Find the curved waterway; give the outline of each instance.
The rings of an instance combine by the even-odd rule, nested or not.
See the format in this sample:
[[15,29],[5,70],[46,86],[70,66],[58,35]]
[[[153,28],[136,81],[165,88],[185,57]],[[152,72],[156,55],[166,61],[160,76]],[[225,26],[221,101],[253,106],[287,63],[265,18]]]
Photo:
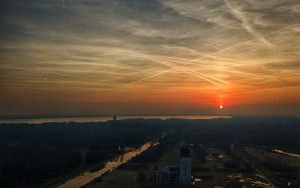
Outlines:
[[67,181],[58,187],[59,188],[78,188],[85,185],[90,182],[99,177],[100,177],[106,173],[112,171],[117,167],[122,164],[127,162],[136,156],[147,150],[153,146],[157,145],[158,143],[147,142],[147,143],[136,149],[121,155],[117,157],[110,161],[106,162],[103,168],[97,171],[93,172],[87,171]]

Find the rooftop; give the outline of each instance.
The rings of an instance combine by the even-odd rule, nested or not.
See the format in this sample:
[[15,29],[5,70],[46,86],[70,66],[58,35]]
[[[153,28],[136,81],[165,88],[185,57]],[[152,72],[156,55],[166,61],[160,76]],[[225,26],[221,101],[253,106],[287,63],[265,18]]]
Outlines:
[[180,157],[191,157],[190,151],[187,145],[185,145],[181,148],[180,153]]

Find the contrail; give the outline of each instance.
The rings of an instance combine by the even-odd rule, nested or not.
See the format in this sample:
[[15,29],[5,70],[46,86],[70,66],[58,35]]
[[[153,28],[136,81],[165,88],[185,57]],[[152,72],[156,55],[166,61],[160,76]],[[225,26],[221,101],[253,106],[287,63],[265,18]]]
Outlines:
[[[261,39],[261,36],[256,36],[256,37],[249,40],[247,40],[237,43],[233,44],[222,49],[214,53],[207,55],[204,56],[187,62],[185,65],[191,64],[197,61],[208,58],[209,57],[214,58],[214,56],[222,52],[232,48],[238,46],[242,45],[257,39]],[[186,67],[178,66],[174,65],[174,66],[167,70],[161,71],[157,73],[147,77],[133,82],[125,85],[126,86],[135,84],[145,80],[150,79],[157,76],[161,75],[170,71],[174,69],[177,69],[182,70],[181,67],[186,69]],[[284,28],[282,29],[278,29],[267,34],[272,34],[288,28]],[[150,60],[162,63],[161,61],[156,60],[152,58]],[[294,24],[289,27],[293,27],[299,24]],[[162,64],[169,66],[170,66],[170,64],[164,63]],[[131,51],[132,54],[138,55],[138,53],[135,53]],[[193,71],[194,73],[199,74],[197,71]],[[183,71],[189,73],[191,73],[186,70]],[[144,58],[145,58],[145,56],[141,56]],[[250,77],[251,75],[247,73]],[[243,73],[241,72],[240,72],[241,74]],[[147,59],[149,59],[148,57]],[[199,76],[198,74],[197,76]],[[252,76],[254,76],[253,74]]]
[[[147,77],[140,80],[135,81],[126,85],[126,86],[141,82],[142,81],[161,75],[170,71],[174,69],[178,69],[193,75],[201,76],[202,79],[205,78],[205,80],[211,83],[213,82],[213,84],[218,84],[214,81],[217,79],[208,80],[210,79],[204,77],[208,76],[201,75],[198,71],[191,70],[183,66],[176,66],[176,65],[164,62],[151,58],[147,57],[147,59],[149,59],[153,61],[158,62],[164,65],[172,67],[170,69],[159,72],[153,75]],[[192,64],[192,63],[209,57],[214,58],[213,56],[236,46],[242,45],[244,44],[252,41],[258,39],[260,40],[269,46],[272,45],[272,44],[259,33],[250,26],[250,27],[243,28],[245,29],[254,36],[255,36],[255,38],[238,43],[229,46],[212,54],[207,55],[187,62],[185,65]],[[231,5],[227,0],[224,0],[227,6],[229,6],[229,7],[233,14],[233,10],[238,11],[236,16],[238,15],[241,16],[242,19],[237,18],[242,21],[245,24],[249,26],[249,22],[245,18],[243,14],[240,10],[236,9],[233,7]],[[139,12],[131,10],[132,11],[136,13],[141,15],[150,20],[153,20],[153,18],[150,18],[144,15]],[[268,33],[270,34],[281,30],[283,29],[281,29]],[[135,53],[133,54],[137,55],[139,54]],[[145,58],[145,55],[141,57]],[[224,80],[220,81],[224,83]],[[246,26],[245,25],[241,25],[244,26]],[[293,24],[296,25],[298,24]]]
[[[250,26],[249,28],[249,22],[246,18],[245,20],[244,14],[241,11],[234,8],[228,1],[229,0],[225,0],[226,5],[229,7],[233,14],[233,10],[240,11],[236,13],[240,16],[241,13],[242,17],[239,18],[243,18],[242,20],[238,18],[240,20],[241,20],[244,25],[241,26],[246,26],[248,23],[248,27],[243,28],[247,30],[249,33],[256,37],[253,39],[237,43],[229,46],[212,54],[206,55],[190,61],[184,64],[187,65],[188,65],[198,61],[204,59],[211,57],[211,58],[215,58],[214,56],[234,47],[245,44],[254,40],[258,39],[269,46],[272,45],[272,44],[259,33]],[[167,70],[161,71],[157,73],[147,77],[133,82],[126,85],[131,85],[157,76],[161,75],[170,71],[174,69],[179,69],[179,67],[171,67],[171,68]],[[128,9],[142,16],[147,19],[151,20],[155,20],[137,11],[135,11],[131,9]],[[269,34],[279,31],[279,30],[271,32]],[[186,67],[182,67],[185,68],[186,70]],[[233,15],[236,16],[238,15]],[[186,72],[188,71],[183,71]]]
[[170,68],[172,69],[165,70],[150,76],[144,78],[136,81],[132,82],[131,83],[120,86],[121,87],[125,87],[136,84],[137,83],[147,80],[160,75],[170,71],[176,68]]
[[[180,66],[172,64],[172,63],[164,61],[161,61],[150,57],[146,57],[145,54],[142,54],[142,56],[141,57],[154,61],[167,66],[171,67],[169,70],[163,71],[160,72],[148,77],[125,85],[130,85],[145,80],[155,77],[170,71],[173,69],[178,69],[185,72],[201,78],[202,79],[212,84],[217,85],[220,83],[225,83],[225,81],[217,78],[210,78],[207,76],[198,72],[185,67]],[[129,9],[137,14],[141,15],[145,18],[149,19],[150,20],[155,20],[152,18],[150,18],[139,12]],[[132,53],[136,55],[141,55],[141,54],[140,54],[130,51]]]
[[243,23],[240,25],[249,33],[255,37],[259,37],[260,41],[267,45],[269,47],[273,46],[271,45],[273,44],[262,35],[262,34],[255,30],[242,11],[238,9],[236,5],[234,3],[230,3],[228,0],[224,0],[227,6],[230,10],[233,15],[234,16]]
[[[212,54],[201,57],[187,62],[185,65],[192,64],[192,63],[200,60],[205,59],[209,57],[213,57],[213,56],[229,49],[235,46],[241,45],[243,44],[251,41],[255,39],[250,39],[252,40],[249,40],[234,44],[227,47]],[[173,67],[167,70],[162,71],[155,74],[147,77],[140,80],[135,81],[131,83],[124,85],[126,86],[135,84],[148,79],[161,75],[174,69],[178,69],[181,70],[180,67],[187,69],[186,68],[181,66],[179,67],[177,67],[174,65]],[[150,59],[150,60],[158,62],[158,60]],[[165,65],[170,66],[169,64],[163,63]],[[133,54],[138,55],[137,53],[132,52]],[[196,71],[192,71],[195,72],[198,74],[200,74]],[[184,72],[188,72],[184,70],[183,70]],[[216,85],[218,84],[214,83],[212,83]],[[160,60],[159,63],[161,63]],[[211,83],[210,80],[209,82]],[[147,59],[149,59],[148,57]],[[190,73],[189,71],[188,73]]]
[[[233,44],[222,49],[214,53],[198,58],[187,62],[186,65],[191,64],[194,62],[210,57],[214,58],[213,56],[218,54],[231,48],[241,45],[245,44],[252,41],[260,38],[261,37],[256,37],[249,40],[247,40],[237,43]],[[145,78],[126,85],[131,85],[142,81],[145,80],[161,75],[174,69],[175,69],[173,66],[172,68],[160,72]],[[280,31],[285,29],[279,29],[274,31],[273,31],[268,34],[272,34]],[[293,24],[291,27],[292,27],[299,24]]]
[[150,60],[157,62],[164,65],[168,66],[172,68],[178,69],[182,71],[198,77],[212,84],[217,85],[223,82],[223,83],[226,81],[215,78],[209,78],[206,76],[198,72],[182,66],[175,65],[171,63],[163,61],[158,60],[151,57],[147,56],[144,54],[142,54],[135,52],[127,50],[127,52],[131,53],[144,58]]
[[[186,64],[185,62],[185,65],[192,64],[192,63],[200,60],[205,59],[209,57],[213,57],[213,56],[218,54],[231,48],[236,46],[244,44],[256,39],[255,37],[254,39],[250,39],[250,40],[243,41],[239,43],[234,44],[224,48],[223,49],[216,52],[212,54],[201,57],[187,62]],[[174,69],[180,69],[177,67],[173,67],[167,70],[162,71],[155,74],[147,77],[140,80],[135,81],[131,83],[124,85],[126,86],[138,83],[145,80],[161,75]],[[137,55],[136,53],[133,54]],[[157,61],[158,60],[153,60],[155,61]],[[152,60],[154,59],[150,59]],[[185,68],[184,66],[183,68]],[[186,72],[185,70],[184,72]],[[194,72],[196,72],[195,70]]]

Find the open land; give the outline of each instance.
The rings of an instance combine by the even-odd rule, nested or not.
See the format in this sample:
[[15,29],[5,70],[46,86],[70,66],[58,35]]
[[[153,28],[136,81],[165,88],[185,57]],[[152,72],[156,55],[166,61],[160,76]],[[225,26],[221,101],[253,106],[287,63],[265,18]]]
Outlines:
[[[106,162],[133,150],[148,142],[158,143],[130,160],[94,179],[83,186],[89,188],[100,187],[155,187],[157,166],[163,164],[178,165],[180,147],[184,144],[188,145],[191,151],[192,159],[192,169],[193,183],[190,187],[254,187],[287,187],[299,187],[299,180],[300,160],[297,156],[300,150],[299,139],[300,128],[299,119],[295,118],[247,118],[199,120],[168,119],[164,120],[155,119],[149,120],[143,119],[82,123],[48,123],[39,125],[19,124],[1,125],[1,173],[1,187],[56,187],[85,172],[96,172],[102,169]],[[163,187],[177,187],[173,185],[167,185]],[[14,181],[17,177],[18,181]]]

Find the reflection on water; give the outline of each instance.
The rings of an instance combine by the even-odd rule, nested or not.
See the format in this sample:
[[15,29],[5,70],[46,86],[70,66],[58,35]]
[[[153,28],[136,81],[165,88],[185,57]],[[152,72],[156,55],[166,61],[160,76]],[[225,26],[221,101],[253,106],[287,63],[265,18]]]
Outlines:
[[63,184],[57,187],[62,188],[78,188],[86,184],[99,177],[100,177],[106,173],[111,171],[113,170],[120,165],[127,162],[128,161],[134,157],[140,154],[151,147],[157,145],[158,143],[151,144],[153,143],[149,142],[138,148],[136,149],[119,156],[110,161],[109,161],[105,164],[103,168],[97,171],[93,172],[88,171],[83,173],[76,177],[67,181]]
[[[0,119],[0,123],[27,123],[36,124],[48,122],[95,122],[112,120],[114,118],[111,116],[101,116],[97,117],[74,117],[54,118],[44,118],[24,119]],[[206,119],[225,118],[231,118],[231,116],[211,116],[205,115],[207,116],[202,115],[182,116],[177,115],[179,116],[120,116],[116,117],[120,120],[129,119],[140,119],[138,118],[147,119],[163,119],[163,120],[172,118],[185,119]]]

